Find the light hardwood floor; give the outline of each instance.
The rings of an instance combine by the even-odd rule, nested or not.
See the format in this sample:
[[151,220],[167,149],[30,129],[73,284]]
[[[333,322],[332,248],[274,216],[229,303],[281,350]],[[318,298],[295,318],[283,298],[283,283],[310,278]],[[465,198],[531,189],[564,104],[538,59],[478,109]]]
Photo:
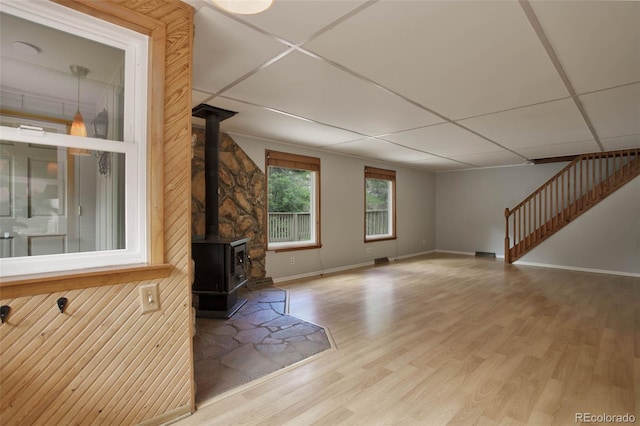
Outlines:
[[279,285],[290,292],[290,314],[328,328],[338,349],[204,406],[178,425],[228,425],[232,424],[287,425],[336,424],[363,425],[395,424],[402,425],[521,425],[574,425],[576,413],[620,415],[627,413],[640,417],[640,279],[636,278],[511,265],[506,267],[502,261],[440,254]]

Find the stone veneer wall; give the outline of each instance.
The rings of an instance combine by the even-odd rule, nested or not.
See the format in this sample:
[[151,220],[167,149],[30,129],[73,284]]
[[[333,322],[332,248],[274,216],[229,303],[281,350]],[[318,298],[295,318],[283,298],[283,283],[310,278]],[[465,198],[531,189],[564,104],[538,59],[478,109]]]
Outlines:
[[[248,246],[252,265],[249,275],[250,280],[260,280],[266,277],[265,262],[266,239],[265,212],[265,175],[228,134],[220,132],[219,148],[219,236],[225,238],[246,237],[250,238]],[[192,236],[202,236],[205,232],[205,187],[204,164],[204,128],[193,127],[192,132],[193,157],[192,162]]]

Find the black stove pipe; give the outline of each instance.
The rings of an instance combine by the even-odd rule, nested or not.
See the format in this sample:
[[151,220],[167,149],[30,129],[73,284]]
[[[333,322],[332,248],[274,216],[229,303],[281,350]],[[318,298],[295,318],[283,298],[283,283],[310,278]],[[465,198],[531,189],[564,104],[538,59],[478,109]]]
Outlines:
[[220,122],[235,115],[236,112],[210,106],[205,104],[201,104],[191,110],[193,116],[205,119],[205,158],[204,162],[205,184],[205,239],[219,238],[219,217],[218,196],[219,192],[218,188],[219,184],[219,142]]

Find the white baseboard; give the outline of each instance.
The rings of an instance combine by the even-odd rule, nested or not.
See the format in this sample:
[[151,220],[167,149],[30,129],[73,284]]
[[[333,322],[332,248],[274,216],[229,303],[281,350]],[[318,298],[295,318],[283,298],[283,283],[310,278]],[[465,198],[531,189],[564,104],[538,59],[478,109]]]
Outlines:
[[[367,262],[349,265],[317,271],[309,272],[307,273],[277,278],[273,278],[274,284],[283,282],[290,281],[328,274],[375,265],[373,260]],[[389,260],[396,261],[433,253],[436,252],[433,250],[399,256],[398,256]]]
[[282,277],[273,279],[274,284],[283,282],[313,277],[316,276],[320,276],[324,274],[332,273],[374,265],[374,261],[369,261],[369,262],[333,268],[320,271],[315,271],[302,274],[295,275]]
[[436,253],[440,253],[451,254],[462,255],[475,256],[475,253],[469,252],[456,251],[446,250],[441,250],[437,249],[433,251]]
[[393,259],[395,261],[406,259],[424,255],[431,254],[435,253],[435,250],[430,250],[428,251],[420,252],[406,255],[398,256]]
[[520,266],[524,266],[543,267],[547,268],[568,270],[575,271],[594,273],[603,274],[624,276],[635,277],[640,277],[640,273],[634,273],[628,272],[587,268],[578,267],[562,265],[547,264],[541,263],[521,261],[519,260],[515,262],[514,261],[513,265]]
[[[515,261],[514,265],[541,267],[593,273],[634,277],[640,277],[640,273],[633,273],[618,271],[606,270],[559,265],[520,261]],[[370,266],[374,266],[374,260],[362,263],[343,266],[320,271],[316,271],[295,275],[277,278],[272,279],[274,283],[278,283],[319,276],[326,274],[340,272],[348,270]],[[452,254],[470,256],[475,256],[475,253],[469,252],[445,250],[434,249],[428,251],[398,256],[390,260],[396,261],[419,256],[436,253]],[[504,259],[504,255],[495,255],[499,259]]]

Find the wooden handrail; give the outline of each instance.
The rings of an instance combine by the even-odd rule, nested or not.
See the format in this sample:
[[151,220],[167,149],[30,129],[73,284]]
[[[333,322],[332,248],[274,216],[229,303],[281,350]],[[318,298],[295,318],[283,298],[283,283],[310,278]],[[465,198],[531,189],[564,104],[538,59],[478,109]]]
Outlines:
[[[640,174],[640,148],[584,154],[578,156],[513,208],[505,208],[505,262],[510,263],[520,257],[605,197],[632,179]],[[509,221],[513,216],[513,237],[511,240]]]

